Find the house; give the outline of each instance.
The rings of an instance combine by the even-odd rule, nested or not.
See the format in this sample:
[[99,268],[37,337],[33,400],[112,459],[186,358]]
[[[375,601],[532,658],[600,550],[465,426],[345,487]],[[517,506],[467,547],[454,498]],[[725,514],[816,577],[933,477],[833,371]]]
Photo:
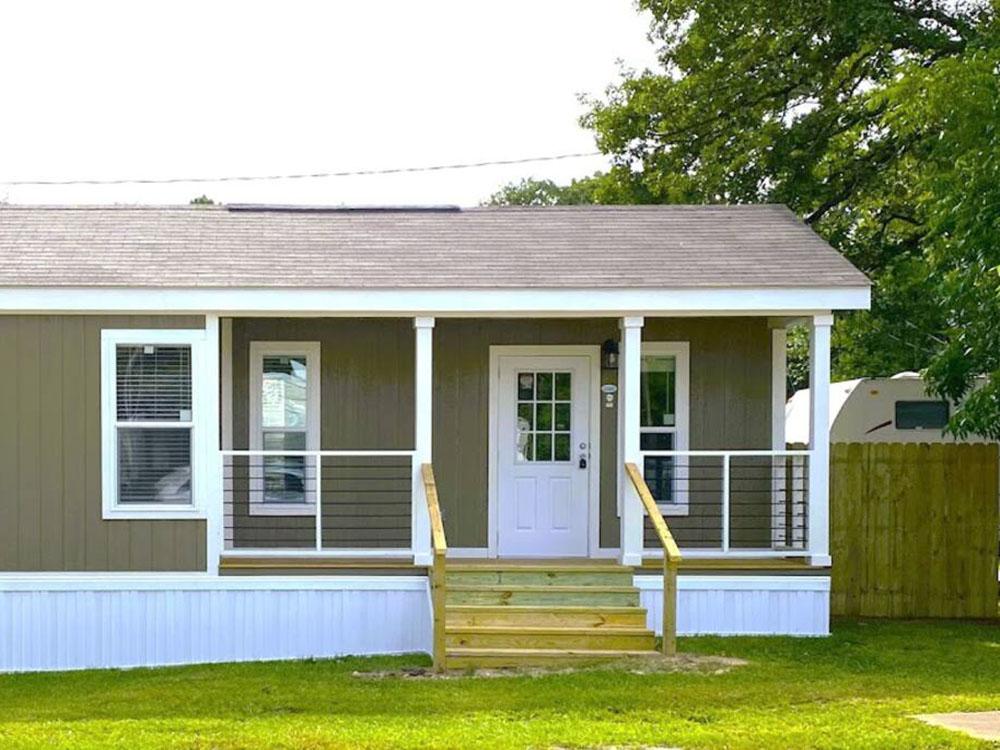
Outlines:
[[[928,395],[927,385],[918,372],[902,372],[887,378],[863,378],[831,383],[829,420],[831,442],[931,443],[986,442],[981,436],[973,435],[961,440],[944,431],[956,406],[953,402]],[[810,424],[809,389],[800,389],[788,401],[786,407],[786,438],[789,444],[808,444]],[[980,377],[977,388],[986,381]]]
[[828,432],[815,433],[804,451],[786,451],[784,437],[785,327],[794,322],[811,325],[812,423],[828,424],[831,311],[869,306],[869,283],[862,274],[782,206],[666,206],[533,208],[332,208],[238,205],[223,207],[0,207],[0,670],[30,670],[430,651],[458,666],[649,650],[661,627],[686,633],[829,633]]

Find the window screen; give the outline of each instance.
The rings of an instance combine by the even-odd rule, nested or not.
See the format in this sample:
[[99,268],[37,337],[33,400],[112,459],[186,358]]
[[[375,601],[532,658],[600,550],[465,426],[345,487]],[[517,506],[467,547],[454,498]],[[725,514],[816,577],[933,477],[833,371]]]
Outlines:
[[948,402],[944,401],[922,400],[918,401],[896,401],[895,406],[895,429],[943,429],[947,424],[950,418],[950,410]]
[[191,468],[193,416],[192,412],[191,347],[186,345],[117,345],[116,352],[115,406],[118,460],[117,502],[122,505],[155,503],[176,505],[192,503]]

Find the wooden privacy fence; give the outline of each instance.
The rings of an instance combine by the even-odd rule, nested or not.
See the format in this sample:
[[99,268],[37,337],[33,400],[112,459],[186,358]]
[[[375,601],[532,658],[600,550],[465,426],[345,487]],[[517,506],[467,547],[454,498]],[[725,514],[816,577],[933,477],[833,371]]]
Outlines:
[[831,446],[831,552],[833,559],[831,609],[833,615],[895,617],[997,617],[998,474],[998,449],[996,444],[882,444],[838,443]]

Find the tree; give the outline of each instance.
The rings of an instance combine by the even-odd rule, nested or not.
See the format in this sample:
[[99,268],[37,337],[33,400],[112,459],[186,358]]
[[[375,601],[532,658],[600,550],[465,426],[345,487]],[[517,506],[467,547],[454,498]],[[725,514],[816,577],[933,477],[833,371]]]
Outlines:
[[189,202],[190,205],[209,205],[207,206],[215,205],[215,201],[210,198],[207,195],[203,194],[201,196],[193,198]]
[[[871,277],[874,286],[872,312],[841,315],[834,332],[834,376],[840,378],[926,369],[935,392],[957,398],[966,395],[975,373],[996,371],[996,318],[986,317],[996,299],[998,227],[996,136],[997,22],[994,6],[985,0],[640,0],[639,6],[655,16],[650,37],[660,50],[660,71],[628,72],[599,99],[591,99],[583,123],[594,131],[600,149],[612,157],[612,169],[589,179],[593,196],[614,195],[620,203],[785,203]],[[969,398],[952,425],[956,429],[984,429],[1000,422],[1000,383]]]

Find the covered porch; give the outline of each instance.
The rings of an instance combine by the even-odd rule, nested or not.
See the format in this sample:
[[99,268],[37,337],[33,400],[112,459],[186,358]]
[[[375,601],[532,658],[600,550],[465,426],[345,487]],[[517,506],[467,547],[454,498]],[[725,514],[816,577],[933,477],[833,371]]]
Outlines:
[[588,314],[458,317],[450,313],[411,317],[299,316],[275,313],[209,318],[209,327],[217,326],[220,430],[216,456],[218,500],[208,517],[210,556],[223,573],[328,572],[350,569],[405,571],[432,563],[431,530],[422,465],[432,465],[450,558],[492,559],[613,560],[638,568],[664,553],[624,466],[637,465],[689,566],[706,570],[717,564],[763,568],[828,566],[828,440],[824,430],[803,450],[788,450],[783,439],[786,326],[805,321],[811,328],[812,424],[826,424],[830,312],[768,309],[686,312],[675,314]]

